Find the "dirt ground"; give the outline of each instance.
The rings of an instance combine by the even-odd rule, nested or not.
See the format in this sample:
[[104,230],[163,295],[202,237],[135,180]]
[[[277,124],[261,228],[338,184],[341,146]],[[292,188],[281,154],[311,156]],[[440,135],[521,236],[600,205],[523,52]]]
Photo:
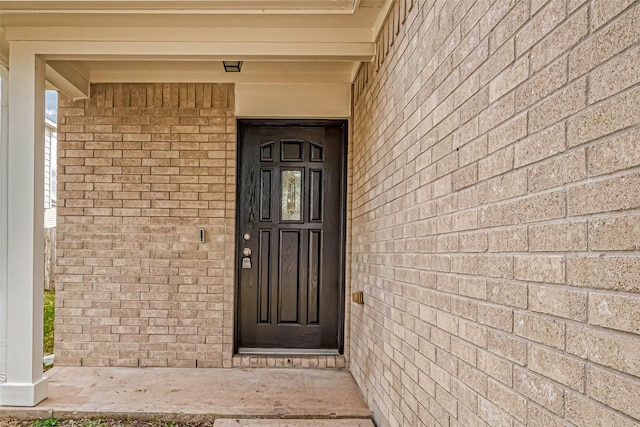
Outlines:
[[98,419],[64,420],[55,419],[39,420],[28,420],[6,419],[0,418],[0,427],[212,427],[214,423],[176,423],[153,421],[120,420]]

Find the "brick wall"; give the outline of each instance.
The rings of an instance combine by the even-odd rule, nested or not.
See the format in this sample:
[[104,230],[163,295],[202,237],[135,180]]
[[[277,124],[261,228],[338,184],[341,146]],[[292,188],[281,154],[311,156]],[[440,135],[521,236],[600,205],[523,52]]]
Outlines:
[[[110,366],[151,366],[208,367],[231,366],[233,339],[233,278],[236,133],[234,111],[234,86],[226,84],[99,84],[91,86],[91,99],[84,101],[60,100],[58,136],[58,257],[55,355],[57,365]],[[199,243],[199,229],[205,229],[206,243]]]
[[355,83],[352,195],[352,289],[365,291],[365,306],[351,306],[351,369],[380,425],[505,426],[615,425],[628,426],[640,424],[640,131],[640,2],[629,0],[398,0],[378,40],[377,62],[362,67]]

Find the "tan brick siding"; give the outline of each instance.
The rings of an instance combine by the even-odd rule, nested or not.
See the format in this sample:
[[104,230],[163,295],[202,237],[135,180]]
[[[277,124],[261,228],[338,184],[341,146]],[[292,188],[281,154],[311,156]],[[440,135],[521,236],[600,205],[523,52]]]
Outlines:
[[351,305],[350,367],[380,426],[640,425],[640,404],[640,154],[640,2],[629,0],[415,0],[398,0],[378,41],[377,60],[362,67],[355,81],[352,153],[352,181],[351,287],[365,292],[365,306]]
[[[55,355],[57,365],[219,367],[232,365],[234,293],[233,274],[235,195],[236,124],[234,114],[234,86],[230,84],[96,84],[91,87],[91,99],[79,101],[60,99],[58,137],[58,257]],[[205,229],[206,243],[199,243],[199,229]]]

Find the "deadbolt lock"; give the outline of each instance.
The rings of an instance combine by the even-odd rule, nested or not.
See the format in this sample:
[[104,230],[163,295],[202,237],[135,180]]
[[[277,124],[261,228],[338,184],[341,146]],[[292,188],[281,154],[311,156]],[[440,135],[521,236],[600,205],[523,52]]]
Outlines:
[[242,266],[241,264],[242,269],[252,269],[251,260],[249,257],[245,257],[243,258],[242,259]]

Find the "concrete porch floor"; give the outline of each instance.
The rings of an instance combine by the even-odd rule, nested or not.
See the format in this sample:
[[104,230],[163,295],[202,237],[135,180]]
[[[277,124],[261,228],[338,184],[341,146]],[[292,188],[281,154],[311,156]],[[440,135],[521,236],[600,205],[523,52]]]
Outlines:
[[372,427],[371,414],[351,374],[347,370],[281,369],[259,368],[255,369],[121,368],[55,367],[46,373],[49,378],[49,397],[34,408],[0,407],[0,417],[31,418],[109,418],[165,421],[170,422],[215,422],[214,426],[314,426],[321,427],[345,426]]

